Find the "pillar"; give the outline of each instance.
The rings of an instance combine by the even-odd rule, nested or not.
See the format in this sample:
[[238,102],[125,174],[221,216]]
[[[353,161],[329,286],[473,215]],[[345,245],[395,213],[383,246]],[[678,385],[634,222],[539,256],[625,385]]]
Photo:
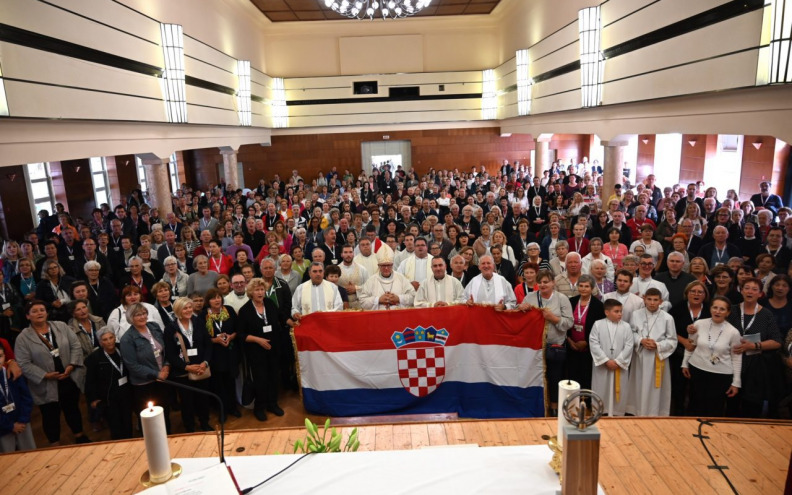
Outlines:
[[166,214],[173,211],[172,204],[172,197],[170,185],[170,176],[168,166],[170,161],[169,154],[166,158],[161,158],[154,154],[150,153],[136,155],[141,159],[146,175],[147,183],[148,201],[151,207],[158,207],[160,218],[164,218]]
[[542,177],[544,170],[550,170],[554,158],[550,149],[550,141],[552,138],[553,134],[540,134],[535,140],[535,154],[534,175],[537,176]]
[[224,168],[224,178],[227,190],[235,190],[243,187],[239,183],[238,172],[237,151],[239,150],[232,147],[220,147],[220,152],[223,158]]
[[603,189],[600,193],[600,197],[603,203],[603,209],[607,208],[606,200],[613,194],[615,185],[623,183],[624,148],[627,143],[620,141],[601,141],[604,148],[603,179]]

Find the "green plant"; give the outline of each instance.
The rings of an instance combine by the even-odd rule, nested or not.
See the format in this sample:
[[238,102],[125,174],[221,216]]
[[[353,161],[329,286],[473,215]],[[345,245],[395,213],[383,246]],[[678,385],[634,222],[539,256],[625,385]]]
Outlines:
[[[341,449],[342,435],[334,428],[330,428],[330,418],[325,421],[323,433],[320,438],[317,425],[313,423],[310,419],[306,418],[305,423],[307,434],[304,440],[297,440],[294,444],[294,452],[313,453],[340,452],[357,451],[360,445],[358,434],[358,429],[354,428],[348,437],[343,450]],[[327,438],[328,431],[330,431],[330,436],[329,441]]]

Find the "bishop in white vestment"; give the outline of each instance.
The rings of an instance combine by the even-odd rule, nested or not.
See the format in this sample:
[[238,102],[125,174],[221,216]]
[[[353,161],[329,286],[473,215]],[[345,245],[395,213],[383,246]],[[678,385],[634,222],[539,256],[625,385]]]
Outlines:
[[361,308],[365,310],[380,310],[398,308],[409,308],[413,306],[415,291],[410,281],[403,275],[393,271],[393,252],[388,245],[383,245],[376,254],[379,270],[376,275],[371,276],[362,287],[359,296]]

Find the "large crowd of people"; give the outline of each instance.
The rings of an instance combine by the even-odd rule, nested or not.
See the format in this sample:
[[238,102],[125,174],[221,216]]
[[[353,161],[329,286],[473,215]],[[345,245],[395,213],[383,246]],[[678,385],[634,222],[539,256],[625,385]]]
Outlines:
[[90,441],[82,426],[86,414],[95,430],[106,424],[113,439],[134,435],[133,413],[149,400],[179,409],[185,431],[207,430],[211,405],[203,394],[168,387],[169,380],[219,394],[226,414],[240,416],[240,405],[251,406],[258,421],[284,412],[278,404],[279,391],[298,388],[290,330],[306,314],[325,311],[424,308],[461,304],[491,305],[496,311],[541,311],[546,321],[545,357],[550,411],[558,407],[555,383],[567,377],[597,391],[605,400],[608,414],[773,417],[789,413],[792,329],[792,214],[765,181],[754,195],[741,199],[734,189],[724,195],[700,182],[659,187],[652,175],[634,186],[625,181],[604,192],[600,166],[557,162],[535,177],[526,165],[505,162],[496,170],[431,170],[420,176],[397,167],[357,174],[333,170],[305,179],[295,169],[289,178],[262,178],[253,190],[222,183],[204,191],[184,185],[172,196],[172,211],[162,216],[139,189],[113,208],[103,203],[89,218],[74,218],[58,203],[55,213],[40,211],[38,227],[19,240],[5,239],[0,257],[0,351],[2,407],[0,414],[0,447],[4,451],[34,448],[29,422],[33,406],[38,406],[46,439],[54,446],[61,441],[61,413],[78,444]]

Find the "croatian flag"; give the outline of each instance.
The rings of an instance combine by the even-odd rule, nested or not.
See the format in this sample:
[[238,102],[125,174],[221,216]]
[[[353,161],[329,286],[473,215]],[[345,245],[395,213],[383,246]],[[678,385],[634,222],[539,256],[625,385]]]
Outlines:
[[460,417],[479,418],[544,417],[544,365],[542,348],[544,320],[540,312],[497,312],[487,307],[454,306],[440,308],[361,312],[316,313],[304,317],[294,331],[304,403],[310,413],[335,417],[398,414],[457,413]]

